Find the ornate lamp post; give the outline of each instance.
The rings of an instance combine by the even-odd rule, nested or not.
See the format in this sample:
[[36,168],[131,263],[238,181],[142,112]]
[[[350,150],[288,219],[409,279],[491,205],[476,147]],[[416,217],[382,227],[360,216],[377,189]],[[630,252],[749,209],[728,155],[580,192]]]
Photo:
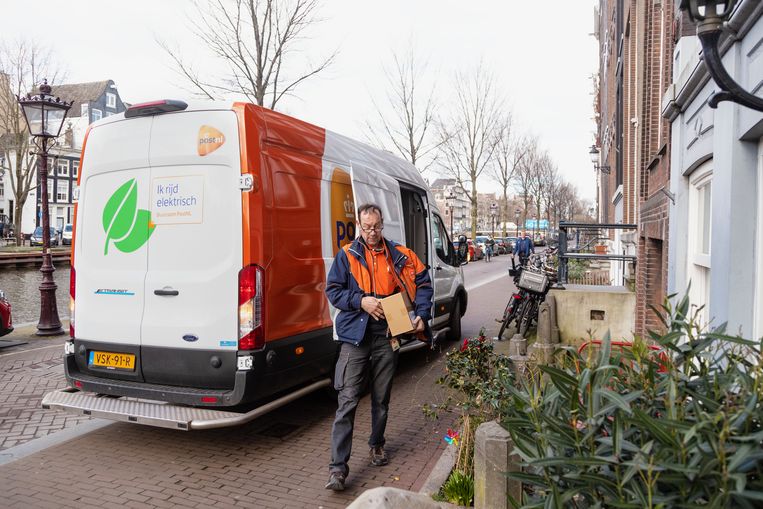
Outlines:
[[453,229],[453,211],[454,207],[455,195],[451,189],[446,197],[446,205],[449,209],[450,219],[450,229],[451,239],[453,239],[454,232]]
[[48,204],[47,174],[48,154],[49,143],[59,136],[61,128],[71,104],[51,95],[52,90],[46,79],[39,87],[39,95],[33,96],[29,94],[25,97],[17,97],[30,133],[38,150],[37,154],[39,162],[38,175],[40,182],[40,190],[43,237],[42,257],[43,261],[41,269],[42,279],[40,287],[41,301],[40,316],[36,334],[40,336],[47,336],[64,334],[58,314],[55,293],[57,287],[52,276],[54,269],[51,258],[49,233],[50,227]]
[[494,202],[493,202],[490,207],[491,221],[492,222],[491,227],[491,237],[494,237],[495,233],[495,220],[496,218],[498,205]]

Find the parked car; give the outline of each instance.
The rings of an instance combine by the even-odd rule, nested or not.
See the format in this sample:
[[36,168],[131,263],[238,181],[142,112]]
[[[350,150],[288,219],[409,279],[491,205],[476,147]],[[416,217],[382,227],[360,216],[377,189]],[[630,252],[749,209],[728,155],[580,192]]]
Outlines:
[[480,260],[484,258],[484,252],[482,248],[478,245],[480,244],[474,243],[470,238],[467,242],[469,247],[469,260]]
[[[43,246],[43,228],[40,226],[38,226],[31,235],[30,240],[30,246]],[[49,227],[49,244],[52,246],[59,246],[58,237],[54,227]]]
[[496,250],[497,254],[506,254],[510,252],[511,251],[508,251],[506,243],[504,238],[497,237],[494,239],[496,242]]
[[513,254],[515,246],[516,246],[517,237],[511,236],[505,238],[506,243],[508,247],[508,252],[509,254]]
[[6,297],[3,291],[0,290],[0,337],[10,333],[13,329],[11,307],[11,305],[9,301]]
[[71,245],[72,241],[73,225],[70,223],[64,226],[62,234],[62,244],[65,245]]

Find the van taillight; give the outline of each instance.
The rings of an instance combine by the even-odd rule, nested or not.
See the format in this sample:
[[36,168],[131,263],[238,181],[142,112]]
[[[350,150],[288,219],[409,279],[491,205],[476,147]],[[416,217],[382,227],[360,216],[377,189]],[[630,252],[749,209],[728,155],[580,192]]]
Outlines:
[[70,318],[70,337],[73,338],[75,337],[75,306],[76,284],[76,272],[73,266],[70,269],[70,300],[69,304]]
[[239,329],[238,350],[245,350],[258,349],[264,347],[264,326],[263,322],[264,312],[264,297],[263,284],[264,270],[256,265],[251,265],[242,269],[239,273],[239,316],[238,321]]

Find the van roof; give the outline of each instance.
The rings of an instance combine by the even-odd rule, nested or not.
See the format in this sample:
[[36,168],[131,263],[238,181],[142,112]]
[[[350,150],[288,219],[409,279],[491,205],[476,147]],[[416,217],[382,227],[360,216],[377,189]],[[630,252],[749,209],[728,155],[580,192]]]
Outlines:
[[[383,168],[386,173],[398,180],[426,190],[428,195],[428,201],[433,208],[437,208],[436,203],[429,187],[416,167],[409,162],[388,151],[379,149],[362,142],[324,128],[272,110],[262,108],[267,121],[267,117],[274,117],[281,121],[276,124],[282,124],[284,120],[302,123],[325,131],[325,144],[323,158],[340,162],[354,162],[372,168]],[[234,104],[241,104],[237,101],[223,101],[183,100],[189,106],[181,112],[198,111],[216,111],[233,110]],[[92,124],[92,128],[126,120],[123,112],[100,119]],[[163,113],[163,115],[171,115],[175,113]]]

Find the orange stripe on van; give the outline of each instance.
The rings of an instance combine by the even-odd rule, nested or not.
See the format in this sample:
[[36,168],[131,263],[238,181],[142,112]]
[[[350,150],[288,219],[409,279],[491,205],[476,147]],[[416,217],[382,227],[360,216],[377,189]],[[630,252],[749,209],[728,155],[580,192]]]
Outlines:
[[325,130],[302,121],[247,103],[235,103],[233,108],[238,117],[241,152],[241,172],[253,174],[256,188],[251,192],[242,193],[243,266],[255,263],[264,268],[266,294],[265,339],[271,341],[330,326],[328,303],[323,292],[325,287],[325,269],[322,259],[321,204],[322,159],[325,142]]

